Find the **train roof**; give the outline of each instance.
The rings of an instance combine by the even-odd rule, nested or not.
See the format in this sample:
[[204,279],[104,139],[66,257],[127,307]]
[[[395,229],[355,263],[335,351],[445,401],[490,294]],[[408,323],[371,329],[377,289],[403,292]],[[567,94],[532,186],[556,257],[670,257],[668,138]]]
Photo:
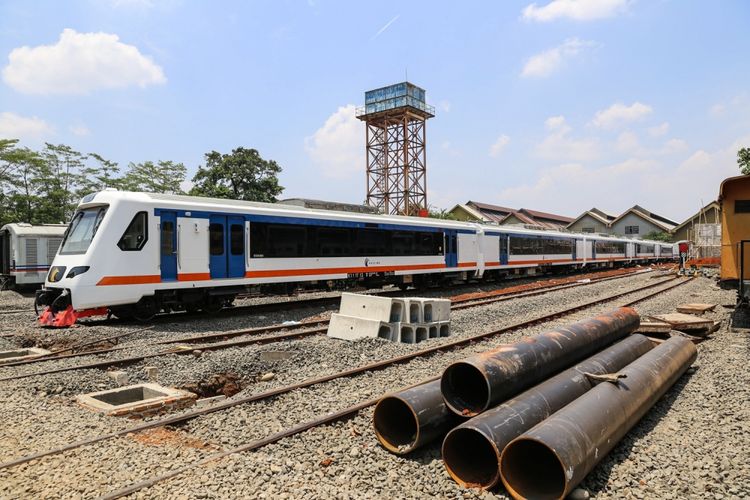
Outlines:
[[0,227],[0,231],[4,231],[6,230],[18,236],[62,236],[67,228],[67,224],[52,224],[34,225],[27,223],[10,223]]
[[[356,213],[343,211],[314,209],[291,205],[228,199],[154,193],[106,190],[87,196],[82,200],[81,205],[94,205],[120,199],[156,203],[161,202],[180,206],[184,209],[185,205],[195,209],[203,209],[207,208],[236,210],[252,208],[258,210],[279,211],[294,215],[305,215],[353,221],[375,222],[447,228],[451,229],[476,230],[480,228],[486,232],[497,232],[573,238],[583,236],[594,239],[626,242],[632,240],[624,237],[594,235],[587,233],[562,232],[550,230],[530,229],[523,227],[441,219],[407,216]],[[672,243],[638,240],[643,242],[668,245]]]

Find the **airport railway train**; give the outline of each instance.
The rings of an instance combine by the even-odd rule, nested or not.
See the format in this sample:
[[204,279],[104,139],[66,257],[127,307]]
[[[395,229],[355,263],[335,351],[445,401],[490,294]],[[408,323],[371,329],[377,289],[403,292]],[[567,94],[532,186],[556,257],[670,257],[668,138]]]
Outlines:
[[27,223],[13,223],[4,225],[0,230],[0,288],[38,288],[44,284],[45,278],[62,240],[67,224],[32,225]]
[[40,319],[45,324],[64,326],[79,317],[104,314],[147,320],[160,311],[189,310],[216,311],[231,303],[238,294],[256,288],[266,292],[353,285],[380,286],[391,283],[403,287],[498,278],[510,274],[533,274],[556,269],[601,266],[674,259],[673,244],[647,241],[414,217],[375,215],[308,209],[292,206],[206,198],[109,190],[85,196],[79,205],[43,287],[37,294],[37,306],[46,308]]

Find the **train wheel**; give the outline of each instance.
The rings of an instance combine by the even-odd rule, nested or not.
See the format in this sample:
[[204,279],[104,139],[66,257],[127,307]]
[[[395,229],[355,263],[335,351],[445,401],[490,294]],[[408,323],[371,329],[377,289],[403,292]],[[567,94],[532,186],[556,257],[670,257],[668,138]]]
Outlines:
[[133,307],[133,318],[141,322],[146,322],[152,320],[158,312],[159,310],[154,299],[150,297],[144,297]]
[[209,314],[215,314],[222,310],[224,306],[224,302],[222,299],[214,298],[208,298],[204,303],[202,307],[203,311]]

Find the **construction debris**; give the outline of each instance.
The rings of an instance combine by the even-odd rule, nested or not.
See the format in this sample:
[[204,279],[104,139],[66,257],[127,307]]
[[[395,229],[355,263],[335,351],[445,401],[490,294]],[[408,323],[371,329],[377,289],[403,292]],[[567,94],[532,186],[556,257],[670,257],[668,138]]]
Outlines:
[[676,310],[680,313],[691,314],[695,314],[699,315],[704,313],[708,311],[713,311],[717,304],[693,303],[678,306]]

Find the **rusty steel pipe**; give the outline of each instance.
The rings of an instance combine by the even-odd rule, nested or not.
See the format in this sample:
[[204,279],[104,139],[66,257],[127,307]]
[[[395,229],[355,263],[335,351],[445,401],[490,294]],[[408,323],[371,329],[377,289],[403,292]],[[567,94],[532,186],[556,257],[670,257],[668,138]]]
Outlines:
[[511,442],[502,453],[500,466],[502,483],[514,498],[563,499],[625,435],[684,373],[696,359],[697,351],[693,342],[681,337],[673,337],[619,371],[627,377],[615,383],[602,382],[588,392]]
[[462,419],[449,410],[445,406],[440,389],[440,380],[436,379],[424,384],[399,392],[384,396],[376,405],[373,416],[373,426],[379,442],[388,450],[399,455],[404,455],[424,445],[443,437],[450,429],[461,423]]
[[443,442],[442,453],[444,464],[451,477],[462,486],[490,489],[500,482],[500,455],[508,443],[594,387],[596,383],[584,374],[588,373],[598,375],[616,372],[652,349],[654,344],[643,335],[634,334],[595,355],[524,392],[510,400],[471,419],[450,431]]
[[449,365],[443,373],[441,380],[441,390],[447,406],[458,415],[475,416],[487,409],[515,395],[611,344],[635,330],[640,325],[640,317],[634,309],[621,307],[598,316],[569,325],[479,354]]

